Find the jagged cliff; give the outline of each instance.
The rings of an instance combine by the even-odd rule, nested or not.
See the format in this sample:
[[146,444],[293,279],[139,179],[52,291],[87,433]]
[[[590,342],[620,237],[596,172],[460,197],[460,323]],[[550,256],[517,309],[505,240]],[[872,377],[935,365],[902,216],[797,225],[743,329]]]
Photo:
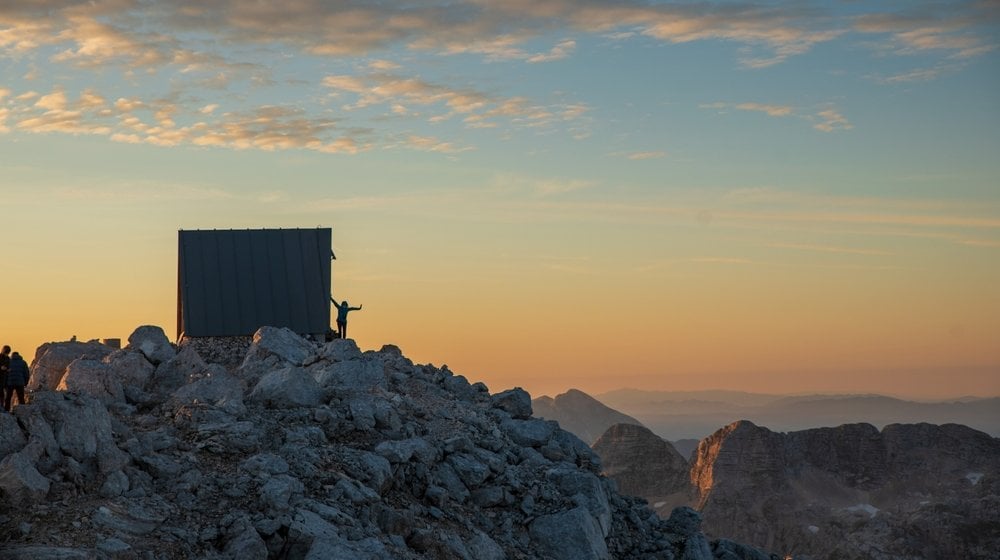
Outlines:
[[[886,426],[881,432],[867,423],[778,434],[747,421],[738,421],[719,430],[701,441],[690,465],[690,504],[702,512],[706,534],[731,538],[796,558],[873,559],[990,558],[1000,547],[1000,440],[965,426],[916,424]],[[641,463],[622,464],[626,457],[642,455],[626,437],[614,442],[610,429],[607,442],[596,450],[606,464],[617,464],[617,472],[606,472],[614,480],[620,471],[630,473],[625,482],[640,476]],[[674,476],[674,470],[661,470],[663,477]],[[653,501],[654,495],[638,494]],[[646,473],[647,480],[658,474]]]
[[585,443],[552,422],[532,417],[530,396],[519,388],[495,394],[444,367],[412,364],[394,345],[362,353],[350,339],[314,344],[285,329],[261,328],[240,361],[199,344],[172,346],[158,327],[138,328],[124,350],[55,344],[40,350],[34,365],[31,402],[0,418],[0,556],[6,559],[177,559],[181,558],[371,560],[394,559],[671,559],[709,560],[714,558],[767,560],[763,552],[723,539],[710,542],[700,530],[700,514],[681,507],[662,521],[640,500],[618,494],[612,481],[599,475],[600,459]]

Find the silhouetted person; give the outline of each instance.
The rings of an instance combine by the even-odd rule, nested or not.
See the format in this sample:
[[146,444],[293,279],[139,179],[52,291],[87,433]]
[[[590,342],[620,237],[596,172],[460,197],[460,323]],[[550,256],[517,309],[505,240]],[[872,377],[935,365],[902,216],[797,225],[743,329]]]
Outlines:
[[17,393],[19,405],[26,404],[24,390],[29,378],[29,369],[27,364],[18,352],[13,352],[10,358],[10,362],[8,368],[4,400],[4,409],[9,412],[12,406],[12,399],[15,393]]
[[331,301],[337,308],[337,324],[340,338],[347,338],[347,316],[350,311],[361,310],[363,306],[354,307],[350,307],[347,301],[345,300],[339,304],[331,295]]
[[6,391],[6,382],[10,361],[10,355],[11,349],[9,345],[4,345],[0,353],[0,395],[0,402],[5,397]]

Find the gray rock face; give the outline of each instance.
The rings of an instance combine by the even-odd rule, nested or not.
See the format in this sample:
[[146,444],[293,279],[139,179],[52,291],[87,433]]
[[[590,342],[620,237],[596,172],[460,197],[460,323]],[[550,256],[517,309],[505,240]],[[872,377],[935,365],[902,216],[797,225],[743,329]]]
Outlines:
[[[190,342],[169,357],[143,345],[144,340],[160,340],[155,332],[135,337],[130,347],[101,361],[79,360],[60,391],[40,391],[12,417],[0,415],[0,532],[9,539],[0,556],[101,558],[151,558],[472,559],[479,560],[565,558],[641,560],[676,558],[709,542],[699,530],[678,536],[641,501],[616,493],[613,483],[599,474],[600,460],[586,444],[551,421],[532,418],[529,396],[519,389],[491,396],[486,388],[442,367],[412,364],[394,345],[362,353],[351,340],[318,345],[276,329],[263,329],[237,369],[223,366],[239,361],[218,352],[227,345]],[[18,503],[19,515],[5,515],[3,503]],[[209,348],[210,364],[197,352],[198,347]],[[47,547],[26,548],[41,541]]]
[[275,408],[291,408],[317,406],[322,400],[322,389],[308,372],[300,368],[286,368],[266,374],[257,384],[249,396],[251,402]]
[[39,473],[30,455],[20,452],[7,455],[0,463],[0,486],[7,500],[14,506],[23,507],[29,504],[42,502],[50,489],[50,481]]
[[530,395],[525,391],[519,387],[495,394],[491,398],[491,402],[494,406],[507,412],[515,419],[529,419],[532,415],[532,404]]
[[140,352],[145,356],[147,360],[155,366],[167,361],[174,357],[176,351],[161,328],[157,326],[146,325],[138,327],[129,337],[127,349]]
[[[812,557],[862,558],[975,557],[1000,547],[1000,534],[975,528],[1000,522],[1000,440],[963,426],[919,424],[886,426],[881,433],[868,423],[779,434],[744,421],[725,427],[700,443],[691,472],[695,503],[701,507],[706,534],[736,539],[751,546]],[[713,547],[716,556],[750,555],[738,547],[727,544]]]
[[125,397],[123,385],[117,378],[114,371],[109,365],[102,361],[86,359],[78,359],[69,364],[61,381],[57,387],[58,391],[70,391],[86,394],[108,403],[124,401]]
[[271,355],[277,356],[282,360],[293,366],[304,366],[317,349],[308,341],[286,327],[278,328],[264,325],[254,334],[252,343],[245,360],[259,360]]
[[532,541],[541,553],[556,560],[606,560],[610,558],[605,541],[599,526],[584,506],[579,506],[567,511],[541,516],[531,523],[530,533]]
[[77,342],[57,342],[44,344],[37,349],[35,357],[31,365],[31,377],[26,387],[28,391],[47,390],[55,390],[59,385],[70,363],[81,358],[85,359],[100,360],[115,351],[114,348],[94,342]]

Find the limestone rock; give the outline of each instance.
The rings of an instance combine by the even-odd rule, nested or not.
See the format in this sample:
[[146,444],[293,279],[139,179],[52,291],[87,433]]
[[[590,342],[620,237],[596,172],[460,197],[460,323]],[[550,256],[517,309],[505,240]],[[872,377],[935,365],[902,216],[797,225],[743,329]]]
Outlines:
[[173,358],[176,352],[161,327],[148,325],[138,327],[129,337],[127,349],[141,352],[154,366],[165,362]]
[[7,455],[0,463],[0,486],[7,500],[18,507],[42,502],[50,490],[50,481],[39,473],[29,455],[21,451]]
[[25,436],[17,422],[16,418],[12,415],[0,412],[0,458],[23,448],[27,443]]
[[27,386],[27,390],[32,392],[40,390],[55,390],[59,385],[68,365],[79,358],[99,360],[115,351],[112,347],[94,342],[53,342],[44,344],[38,348],[30,368],[31,372],[31,377]]
[[258,360],[271,356],[277,356],[283,361],[294,366],[303,366],[315,354],[315,349],[311,343],[286,327],[279,328],[267,326],[262,326],[253,336],[253,340],[244,362]]
[[125,398],[123,387],[110,366],[102,361],[87,359],[76,359],[66,368],[66,372],[56,390],[61,391],[71,391],[86,394],[105,402],[122,402]]
[[169,394],[188,383],[207,370],[208,366],[192,346],[187,346],[158,365],[147,383],[147,389],[156,393]]
[[583,505],[567,511],[541,516],[534,520],[530,527],[531,542],[539,552],[557,560],[606,560],[610,558],[605,541],[598,524]]
[[220,366],[208,366],[207,370],[199,379],[176,390],[169,400],[175,407],[188,404],[205,403],[218,407],[225,411],[238,417],[244,414],[246,410],[243,399],[244,389],[240,380],[227,372]]
[[494,407],[501,409],[507,412],[515,419],[526,419],[531,417],[532,413],[532,403],[530,395],[525,391],[518,387],[496,394],[491,397],[491,402]]
[[264,376],[257,384],[249,396],[250,402],[262,404],[269,407],[278,408],[292,408],[306,406],[318,406],[322,400],[323,394],[322,389],[308,372],[301,368],[291,367],[272,372]]
[[[320,386],[331,389],[337,392],[369,392],[377,389],[384,390],[388,388],[388,379],[385,374],[385,367],[380,359],[375,358],[371,359],[359,359],[339,360],[318,371],[316,379]],[[353,343],[351,339],[339,339],[349,341]]]
[[337,362],[361,359],[362,353],[353,339],[347,339],[337,338],[325,344],[320,351],[320,356],[326,360]]

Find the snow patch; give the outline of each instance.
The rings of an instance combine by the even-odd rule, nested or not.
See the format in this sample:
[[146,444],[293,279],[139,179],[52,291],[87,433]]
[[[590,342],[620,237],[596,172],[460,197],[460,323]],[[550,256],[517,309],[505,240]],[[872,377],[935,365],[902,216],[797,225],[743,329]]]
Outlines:
[[875,516],[880,510],[870,504],[860,504],[846,508],[846,510],[852,513],[867,513],[871,519],[875,517]]
[[653,507],[656,509],[663,507],[666,503],[665,501],[661,501],[653,504]]
[[973,486],[977,485],[984,475],[983,473],[975,472],[970,472],[965,477],[970,481]]
[[806,527],[808,531],[813,534],[817,534],[820,530],[818,526],[810,525]]

